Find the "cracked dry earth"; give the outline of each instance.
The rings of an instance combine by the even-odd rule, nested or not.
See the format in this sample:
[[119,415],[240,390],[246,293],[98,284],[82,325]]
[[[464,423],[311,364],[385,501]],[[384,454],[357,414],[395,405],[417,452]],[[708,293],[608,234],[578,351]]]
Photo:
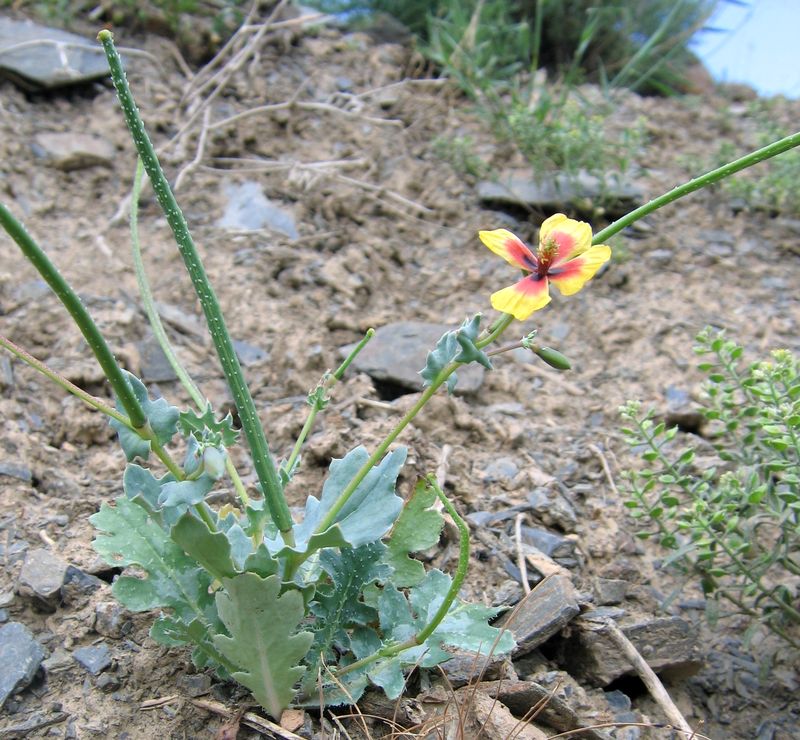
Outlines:
[[[402,320],[455,325],[476,311],[489,311],[488,294],[512,282],[514,272],[477,242],[478,229],[506,227],[532,242],[545,212],[488,210],[477,198],[474,183],[435,155],[436,137],[472,136],[477,152],[497,170],[524,165],[492,133],[453,87],[423,77],[409,48],[325,27],[313,33],[267,34],[257,57],[236,72],[209,110],[212,123],[259,106],[290,101],[319,104],[272,108],[209,130],[200,164],[184,172],[177,193],[246,364],[246,373],[276,455],[287,455],[305,418],[305,393],[366,329]],[[513,541],[514,512],[523,512],[525,525],[549,531],[569,544],[566,571],[584,599],[593,599],[610,582],[625,582],[617,608],[653,619],[677,581],[658,565],[663,553],[636,539],[615,487],[621,470],[635,464],[619,433],[618,405],[638,398],[662,412],[691,405],[701,391],[692,353],[693,336],[708,323],[726,329],[755,359],[780,346],[799,351],[800,221],[735,210],[725,192],[715,188],[665,208],[614,241],[615,259],[584,291],[568,299],[559,297],[524,325],[571,358],[573,371],[561,375],[522,353],[505,355],[474,393],[438,397],[402,438],[411,454],[399,491],[407,496],[416,476],[446,464],[446,486],[460,510],[478,523],[466,596],[491,604],[498,594],[519,598]],[[124,613],[112,603],[109,571],[94,554],[88,517],[120,492],[123,461],[107,423],[26,366],[0,357],[0,612],[4,621],[24,624],[43,648],[45,663],[30,686],[9,698],[0,717],[0,737],[219,738],[227,719],[190,700],[199,697],[235,711],[247,695],[193,669],[187,651],[161,648],[147,636],[152,615]],[[109,84],[32,95],[0,80],[0,192],[79,292],[125,366],[179,406],[188,402],[179,384],[162,373],[137,296],[124,209],[135,165],[134,153]],[[711,738],[798,738],[797,659],[765,638],[746,651],[735,619],[709,631],[691,585],[668,608],[696,634],[703,661],[694,675],[665,676],[668,689],[692,726]],[[607,122],[615,130],[643,120],[646,136],[632,179],[648,199],[698,174],[723,136],[744,153],[757,144],[747,105],[718,94],[669,100],[620,93]],[[5,234],[0,239],[0,331],[82,387],[104,398],[109,393],[78,331]],[[362,373],[351,373],[318,423],[291,494],[293,506],[320,488],[328,461],[358,443],[374,445],[418,395]],[[231,406],[188,280],[157,204],[146,194],[139,221],[149,275],[180,356],[218,410]],[[144,48],[159,64],[138,56],[128,67],[131,83],[156,146],[165,146],[197,102],[181,99],[188,84],[163,39],[125,37],[124,45]],[[557,651],[546,646],[513,668],[523,677],[561,677],[551,686],[589,722],[615,718],[607,694],[623,694],[633,721],[664,721],[648,694],[632,677],[604,687],[577,682],[562,672]],[[274,228],[220,225],[232,192],[251,182],[284,219]],[[43,155],[36,136],[54,133],[95,135],[107,151],[66,171]],[[46,569],[73,565],[55,603],[41,604],[17,592],[20,569],[33,552]],[[196,156],[197,130],[164,151],[163,163],[172,181]],[[454,569],[458,545],[447,532],[431,562],[445,570]],[[790,126],[800,113],[798,102],[782,102],[774,114]],[[667,730],[627,728],[615,737],[671,737]],[[525,508],[532,491],[545,492],[549,505]],[[259,736],[242,724],[238,738]]]

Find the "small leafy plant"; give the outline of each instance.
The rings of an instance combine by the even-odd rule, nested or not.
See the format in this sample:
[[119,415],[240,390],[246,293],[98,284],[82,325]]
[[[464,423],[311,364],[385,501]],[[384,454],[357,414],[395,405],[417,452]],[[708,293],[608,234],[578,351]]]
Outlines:
[[[90,518],[99,533],[93,545],[109,563],[127,569],[113,584],[113,594],[132,611],[159,610],[150,635],[163,646],[192,646],[193,662],[246,685],[266,711],[276,717],[290,704],[355,703],[369,684],[381,687],[390,698],[401,695],[409,669],[434,667],[450,658],[453,647],[484,654],[511,650],[513,638],[488,624],[497,610],[462,602],[458,596],[469,562],[469,531],[433,478],[422,479],[404,502],[395,489],[407,451],[395,441],[440,388],[455,390],[458,369],[474,361],[491,370],[494,356],[522,346],[556,369],[569,369],[569,361],[556,350],[536,344],[534,330],[515,343],[489,349],[516,320],[524,321],[551,301],[550,285],[566,296],[578,293],[611,257],[605,240],[654,210],[727,175],[800,144],[798,133],[667,192],[593,235],[590,225],[556,214],[543,222],[535,250],[504,228],[479,232],[482,243],[523,274],[516,282],[492,294],[491,305],[501,315],[487,324],[479,312],[441,337],[421,371],[424,388],[414,404],[372,452],[360,445],[332,462],[321,491],[311,493],[296,521],[284,496],[301,464],[304,441],[353,359],[371,337],[371,330],[335,371],[326,373],[308,396],[308,417],[288,458],[277,462],[271,451],[216,298],[188,228],[140,118],[109,31],[98,34],[107,55],[122,111],[139,155],[132,200],[132,243],[139,287],[153,330],[195,406],[182,411],[162,398],[152,398],[141,381],[121,368],[90,315],[49,258],[4,205],[0,204],[0,223],[64,304],[87,341],[114,392],[116,407],[81,390],[2,336],[2,346],[111,419],[127,461],[121,496]],[[162,329],[143,269],[137,235],[137,202],[145,171],[171,229],[201,305],[242,428],[237,429],[231,416],[220,417],[178,362]],[[460,553],[455,576],[426,568],[412,555],[437,543],[443,520],[438,505],[453,519],[459,531]],[[239,440],[245,443],[258,480],[255,491],[245,489],[229,451]],[[210,495],[223,475],[228,478],[239,500],[215,509]]]
[[677,445],[677,427],[667,428],[663,422],[656,422],[652,411],[643,412],[639,403],[629,402],[620,411],[630,426],[622,430],[631,446],[639,451],[645,467],[626,473],[630,494],[625,506],[644,527],[637,535],[642,538],[655,538],[672,553],[665,562],[700,580],[712,620],[719,616],[721,601],[725,601],[734,613],[747,615],[751,621],[748,638],[759,625],[768,628],[798,648],[797,630],[800,625],[800,386],[800,361],[787,350],[774,351],[771,360],[743,365],[744,348],[725,337],[724,333],[708,328],[698,335],[695,352],[704,359],[699,367],[707,374],[706,397],[700,410],[709,423],[718,464],[700,463],[695,445]]

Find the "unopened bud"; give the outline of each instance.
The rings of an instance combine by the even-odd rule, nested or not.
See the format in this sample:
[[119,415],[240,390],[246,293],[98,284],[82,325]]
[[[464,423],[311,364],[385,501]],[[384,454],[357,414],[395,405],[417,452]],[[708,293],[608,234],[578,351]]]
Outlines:
[[226,453],[218,448],[214,447],[206,447],[203,453],[203,471],[215,480],[221,478],[225,469],[225,459]]
[[531,350],[548,365],[558,370],[563,371],[571,369],[571,363],[563,354],[551,348],[532,345]]

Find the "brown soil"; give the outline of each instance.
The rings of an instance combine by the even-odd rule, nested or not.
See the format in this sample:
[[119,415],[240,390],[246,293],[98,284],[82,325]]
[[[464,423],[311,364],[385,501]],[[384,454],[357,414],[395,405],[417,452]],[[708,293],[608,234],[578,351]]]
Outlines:
[[[401,81],[414,64],[407,48],[325,29],[315,35],[271,39],[255,62],[240,70],[214,108],[213,120],[254,107],[293,99],[327,103],[329,110],[290,109],[248,117],[209,136],[206,157],[262,158],[296,165],[263,174],[194,169],[178,194],[235,338],[268,350],[269,358],[246,371],[276,455],[287,455],[305,417],[304,395],[337,360],[339,347],[359,339],[367,328],[402,319],[457,323],[477,311],[489,312],[488,295],[513,280],[513,271],[477,242],[477,230],[504,226],[531,241],[544,214],[509,215],[482,209],[472,184],[434,154],[434,139],[469,134],[494,168],[520,165],[452,87],[413,81],[392,88],[389,107],[367,92]],[[693,367],[692,338],[707,323],[726,328],[755,359],[780,346],[798,351],[800,265],[797,224],[755,213],[733,213],[729,199],[718,190],[698,193],[649,217],[645,227],[615,240],[618,257],[586,290],[568,300],[560,297],[525,324],[572,359],[573,371],[563,375],[519,357],[497,363],[477,397],[440,397],[402,440],[413,452],[401,489],[405,496],[415,475],[437,469],[444,444],[452,447],[447,483],[461,511],[500,511],[524,502],[536,475],[556,476],[580,515],[575,531],[584,562],[573,572],[579,589],[590,590],[592,576],[622,577],[633,582],[628,608],[654,612],[674,581],[656,566],[661,553],[638,542],[594,450],[603,450],[614,476],[633,463],[619,432],[618,406],[631,397],[664,410],[668,387],[698,395],[700,375]],[[98,86],[50,95],[29,95],[0,80],[0,184],[4,197],[82,296],[122,361],[136,374],[142,369],[137,343],[149,334],[137,297],[125,218],[113,219],[129,191],[136,160],[111,88]],[[15,360],[12,383],[0,387],[0,460],[30,468],[32,483],[0,476],[0,592],[12,591],[26,549],[46,547],[82,570],[98,571],[88,516],[121,492],[122,456],[104,420]],[[65,711],[70,719],[28,736],[143,738],[213,737],[223,720],[180,700],[143,710],[145,700],[186,695],[186,676],[195,673],[186,651],[160,648],[146,635],[152,615],[134,615],[124,637],[104,639],[94,630],[95,606],[112,598],[107,588],[65,604],[53,614],[38,613],[17,596],[9,618],[26,623],[51,654],[106,640],[114,654],[113,681],[100,684],[74,662],[17,696],[0,727],[14,725],[31,712]],[[712,738],[754,738],[765,719],[781,727],[773,737],[790,737],[796,714],[797,669],[785,652],[760,676],[758,662],[774,650],[770,639],[745,652],[738,623],[708,631],[700,610],[671,608],[698,625],[709,663],[698,676],[669,686],[691,723]],[[666,100],[625,93],[617,101],[611,124],[622,127],[642,117],[648,131],[637,180],[649,199],[701,172],[723,137],[744,153],[754,144],[746,106],[719,96]],[[10,240],[0,236],[0,331],[74,381],[101,397],[108,392],[81,336]],[[302,473],[292,488],[293,505],[320,486],[327,459],[360,442],[372,446],[397,415],[363,403],[382,399],[368,377],[355,375],[337,388],[334,405],[320,420]],[[118,39],[153,53],[163,67],[138,59],[130,71],[131,82],[156,145],[163,145],[187,116],[180,96],[187,83],[161,39]],[[150,196],[143,201],[140,229],[156,298],[195,316],[201,314],[166,224]],[[216,225],[224,206],[223,183],[257,179],[270,199],[293,211],[301,236],[295,241],[270,232],[230,234]],[[118,153],[112,164],[63,173],[38,159],[31,145],[36,133],[91,131],[114,143]],[[217,409],[230,402],[209,344],[194,336],[171,331],[182,358]],[[473,597],[488,601],[509,576],[478,542],[470,586]],[[512,457],[523,474],[503,483],[484,483],[481,473],[496,457]],[[170,178],[195,156],[196,135],[182,151],[168,150],[163,161]],[[188,401],[177,383],[162,383],[156,388],[176,404]],[[242,692],[220,684],[212,696],[232,706]],[[800,105],[786,102],[774,115],[796,122]],[[660,713],[642,694],[634,705],[656,722]],[[325,170],[297,166],[325,160],[349,160]],[[449,548],[439,566],[452,570],[456,550]],[[405,409],[416,396],[406,394],[390,403]],[[722,240],[732,248],[715,252],[707,247]]]

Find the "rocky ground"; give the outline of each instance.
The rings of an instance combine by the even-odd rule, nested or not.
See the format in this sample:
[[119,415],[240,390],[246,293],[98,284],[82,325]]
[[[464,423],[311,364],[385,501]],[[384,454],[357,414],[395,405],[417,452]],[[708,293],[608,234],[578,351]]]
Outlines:
[[[664,722],[658,706],[576,609],[601,608],[619,621],[663,674],[670,692],[692,727],[711,738],[799,738],[797,659],[765,637],[746,650],[735,619],[709,631],[697,590],[689,585],[664,613],[660,606],[677,581],[659,566],[663,553],[637,540],[622,507],[620,471],[635,464],[619,433],[618,406],[637,398],[663,412],[690,409],[700,390],[692,353],[693,336],[708,323],[726,329],[755,359],[778,347],[799,350],[800,223],[785,216],[742,211],[719,189],[701,192],[662,210],[614,241],[615,258],[587,289],[536,314],[516,334],[538,328],[540,338],[572,358],[573,371],[561,375],[523,352],[512,352],[458,396],[439,395],[402,439],[412,452],[400,489],[407,495],[417,474],[440,470],[450,494],[474,527],[473,563],[466,596],[489,603],[522,597],[514,524],[518,514],[531,584],[551,573],[551,638],[540,641],[542,624],[530,625],[531,644],[512,664],[517,677],[554,692],[553,717],[540,723],[547,736],[599,722]],[[225,90],[212,101],[202,138],[204,90],[163,38],[117,35],[118,43],[148,52],[129,56],[129,78],[171,180],[179,177],[178,195],[228,319],[273,448],[287,455],[305,418],[305,393],[370,326],[389,336],[340,386],[310,441],[292,503],[319,489],[329,459],[360,443],[373,446],[417,397],[407,378],[422,365],[416,354],[398,350],[398,334],[422,337],[422,353],[432,345],[430,324],[454,326],[476,311],[490,312],[488,295],[513,281],[513,271],[477,242],[478,229],[506,227],[531,242],[547,209],[491,206],[479,200],[475,182],[437,156],[436,137],[470,136],[495,173],[525,169],[453,87],[432,79],[408,46],[330,27],[308,31],[292,25],[266,33],[257,54],[231,72]],[[6,354],[0,358],[0,656],[38,667],[32,683],[7,697],[0,720],[0,737],[220,737],[236,711],[245,694],[193,669],[186,651],[160,648],[147,635],[152,615],[127,613],[112,602],[109,569],[95,556],[88,517],[120,492],[123,458],[104,419]],[[125,366],[175,403],[189,401],[159,355],[137,299],[125,212],[136,159],[112,90],[103,81],[38,93],[0,78],[0,193],[80,293]],[[628,183],[647,200],[699,173],[725,138],[743,153],[755,145],[749,106],[720,93],[669,100],[619,93],[608,126],[620,129],[643,121],[645,140]],[[81,386],[102,397],[107,390],[84,342],[54,297],[8,238],[0,237],[0,332]],[[217,408],[231,405],[188,280],[159,209],[149,195],[143,199],[140,227],[152,286],[182,360]],[[615,738],[671,737],[670,731],[632,727],[610,731]],[[432,561],[452,571],[457,546],[446,537]],[[797,121],[798,103],[777,103],[776,120]],[[532,694],[502,700],[519,717],[530,705]],[[175,144],[175,136],[196,112],[193,127]],[[256,737],[256,731],[242,724],[238,737]],[[595,230],[609,219],[594,213]]]

